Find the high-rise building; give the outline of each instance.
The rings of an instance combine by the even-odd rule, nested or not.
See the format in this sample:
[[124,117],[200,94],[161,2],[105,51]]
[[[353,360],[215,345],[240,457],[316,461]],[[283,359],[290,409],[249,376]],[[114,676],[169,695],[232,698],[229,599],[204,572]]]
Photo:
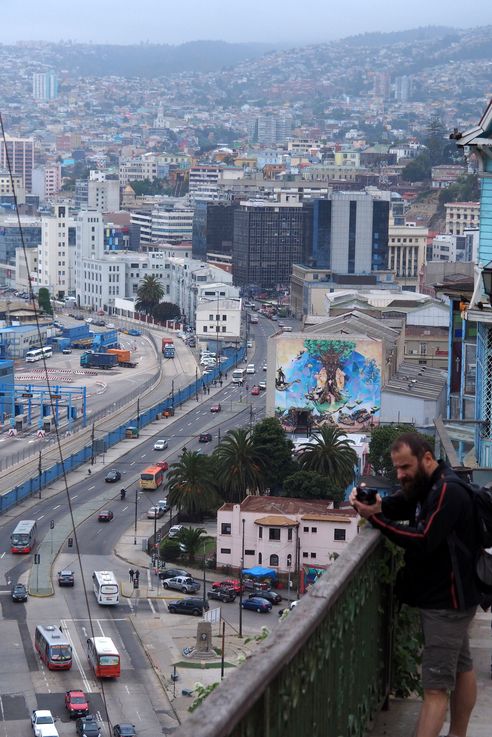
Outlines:
[[32,178],[32,193],[38,195],[41,202],[54,196],[60,191],[62,182],[61,171],[61,165],[57,161],[56,163],[48,164],[44,166],[33,169]]
[[[26,250],[36,249],[41,242],[41,221],[39,218],[27,216],[20,216],[20,224],[22,231],[22,238],[19,228],[19,223],[17,217],[10,215],[5,216],[0,216],[0,282],[9,286],[15,286],[16,266],[16,249],[20,247],[23,243]],[[24,257],[23,251],[21,256]]]
[[32,78],[32,92],[34,100],[43,101],[47,101],[55,99],[58,97],[58,80],[56,76],[53,72],[48,72],[44,73],[33,73]]
[[209,253],[231,256],[234,228],[234,212],[240,203],[216,203],[198,202],[195,208],[193,223],[192,245],[194,258],[206,259]]
[[53,296],[66,296],[73,293],[75,289],[75,276],[74,272],[75,260],[75,241],[76,235],[75,222],[69,215],[69,208],[65,205],[56,205],[53,217],[42,217],[42,234],[41,243],[38,248],[38,266],[37,283],[38,287],[47,287]]
[[89,209],[96,209],[103,213],[110,212],[118,212],[120,209],[120,196],[119,181],[105,178],[101,180],[93,179],[88,180],[88,198],[87,203]]
[[284,143],[291,134],[292,128],[292,119],[289,117],[282,117],[269,114],[259,116],[255,119],[251,128],[250,136],[253,141],[263,145],[271,145],[277,143]]
[[0,169],[8,169],[9,162],[13,173],[22,177],[26,192],[30,193],[32,186],[32,171],[34,167],[34,139],[15,138],[7,135],[5,141],[0,140]]

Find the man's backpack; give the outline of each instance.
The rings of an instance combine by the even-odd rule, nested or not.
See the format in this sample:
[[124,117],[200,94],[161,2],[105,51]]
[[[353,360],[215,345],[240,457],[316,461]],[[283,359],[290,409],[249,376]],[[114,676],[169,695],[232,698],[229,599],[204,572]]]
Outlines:
[[466,488],[469,493],[473,503],[475,526],[475,537],[477,545],[476,562],[477,587],[482,595],[489,600],[488,606],[492,605],[492,490],[486,486],[480,486],[473,484],[465,484],[460,479],[460,483]]

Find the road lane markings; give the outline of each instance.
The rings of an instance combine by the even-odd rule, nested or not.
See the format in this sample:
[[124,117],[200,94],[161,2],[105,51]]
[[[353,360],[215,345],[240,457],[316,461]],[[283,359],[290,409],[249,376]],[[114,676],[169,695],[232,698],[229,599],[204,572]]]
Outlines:
[[72,655],[81,676],[84,686],[84,692],[91,692],[91,685],[86,675],[84,670],[79,656],[76,649],[72,638],[68,628],[66,620],[60,620],[61,628],[65,634],[72,648]]
[[96,487],[97,486],[93,485],[87,488],[89,489],[86,490],[90,491],[96,488]]
[[72,495],[71,498],[72,500],[77,498],[78,496],[78,494],[74,494],[76,495]]
[[151,599],[149,597],[147,600],[149,604],[149,606],[151,610],[154,615],[157,613],[154,607]]
[[44,518],[46,515],[42,514],[44,515],[42,515],[37,518],[37,522],[38,521]]
[[54,511],[61,507],[61,505],[56,505],[58,506],[53,507],[53,511]]

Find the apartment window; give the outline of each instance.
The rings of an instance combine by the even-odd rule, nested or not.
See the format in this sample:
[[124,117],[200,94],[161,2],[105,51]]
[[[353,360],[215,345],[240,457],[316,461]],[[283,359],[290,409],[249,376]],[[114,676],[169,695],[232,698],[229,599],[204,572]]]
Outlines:
[[208,330],[207,326],[203,326],[203,332],[206,333],[208,332]]
[[272,566],[278,566],[279,564],[279,556],[275,554],[273,554],[270,556],[270,560],[269,565]]
[[258,564],[262,565],[262,553],[259,553],[258,556]]
[[309,527],[305,526],[304,528],[303,526],[303,532],[308,533],[309,531]]
[[307,552],[303,552],[303,558],[308,558],[309,554]]
[[257,529],[259,530],[259,536],[258,534],[259,539],[262,539],[263,535],[263,529],[261,526]]
[[229,548],[221,548],[221,553],[224,554],[231,554],[231,549]]
[[226,535],[230,535],[231,533],[231,523],[222,523],[221,526],[221,534]]
[[316,553],[310,553],[310,557],[311,559],[315,559],[316,557]]
[[269,528],[269,540],[272,541],[280,541],[280,528]]
[[245,550],[245,555],[250,555],[248,556],[255,555],[255,550],[254,550],[249,549]]
[[334,533],[334,540],[337,541],[345,541],[346,539],[346,530],[344,529],[339,529],[335,528]]
[[317,533],[317,527],[312,527],[311,529],[311,533]]
[[214,314],[209,314],[209,318],[208,318],[210,322],[212,322],[214,318],[213,315]]
[[292,528],[288,528],[287,535],[288,541],[292,541],[293,537],[293,530]]

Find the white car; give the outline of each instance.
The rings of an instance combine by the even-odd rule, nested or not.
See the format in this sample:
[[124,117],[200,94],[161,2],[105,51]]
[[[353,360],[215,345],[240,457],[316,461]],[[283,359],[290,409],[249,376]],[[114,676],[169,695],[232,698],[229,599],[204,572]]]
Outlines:
[[154,450],[160,451],[164,450],[168,448],[168,441],[165,439],[158,439],[154,444],[153,449],[154,447]]
[[107,323],[106,327],[110,329],[115,329],[115,324],[111,323]]
[[57,729],[55,725],[55,720],[50,710],[33,710],[31,718],[31,723],[35,737],[59,737]]
[[266,382],[262,381],[261,380],[258,384],[260,390],[266,390],[267,387]]
[[267,371],[267,365],[265,362],[262,367],[263,372],[264,371]]
[[170,538],[174,538],[178,536],[181,531],[184,527],[185,526],[177,524],[171,527],[168,532],[168,537]]
[[255,372],[255,365],[253,364],[248,364],[246,368],[246,374],[254,374]]
[[157,506],[152,506],[147,512],[147,518],[149,519],[153,519],[160,518],[164,515],[165,511],[165,509],[161,507]]

